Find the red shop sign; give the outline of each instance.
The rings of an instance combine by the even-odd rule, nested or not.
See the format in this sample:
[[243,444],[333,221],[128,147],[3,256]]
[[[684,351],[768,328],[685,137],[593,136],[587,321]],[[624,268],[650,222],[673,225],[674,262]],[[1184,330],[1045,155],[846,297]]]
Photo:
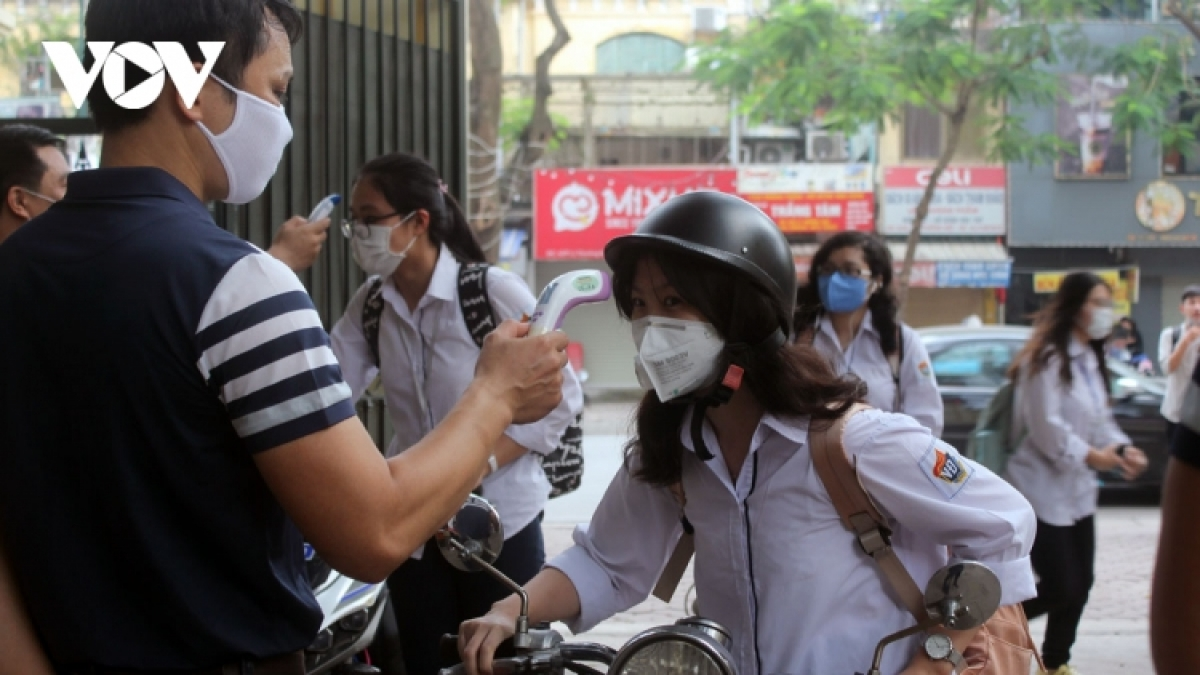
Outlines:
[[536,171],[534,182],[535,260],[602,260],[604,246],[615,237],[633,232],[649,212],[672,197],[692,191],[707,190],[735,193],[737,174],[734,169],[553,169]]
[[742,196],[768,214],[785,233],[835,232],[848,230],[869,232],[873,231],[874,217],[874,195],[868,192],[818,192],[812,193],[747,194]]

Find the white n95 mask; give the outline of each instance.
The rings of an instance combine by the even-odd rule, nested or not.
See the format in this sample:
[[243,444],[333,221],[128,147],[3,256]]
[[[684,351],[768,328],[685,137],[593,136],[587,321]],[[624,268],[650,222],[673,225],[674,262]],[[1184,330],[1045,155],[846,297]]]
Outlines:
[[234,93],[236,97],[234,118],[228,129],[216,136],[201,122],[197,125],[209,140],[225,171],[229,188],[228,195],[221,201],[236,205],[245,204],[260,196],[276,172],[284,151],[293,136],[293,129],[284,109],[255,96],[235,88],[214,75],[212,79]]
[[717,369],[717,362],[726,345],[711,323],[655,317],[646,317],[632,322],[633,338],[638,350],[634,368],[642,388],[655,390],[660,400],[666,402],[693,392],[712,382]]
[[361,268],[369,275],[377,275],[384,278],[390,277],[409,254],[418,237],[414,236],[402,251],[396,253],[391,251],[390,244],[392,233],[396,228],[408,222],[415,212],[394,225],[375,225],[367,226],[369,234],[367,238],[354,237],[351,241],[352,255]]

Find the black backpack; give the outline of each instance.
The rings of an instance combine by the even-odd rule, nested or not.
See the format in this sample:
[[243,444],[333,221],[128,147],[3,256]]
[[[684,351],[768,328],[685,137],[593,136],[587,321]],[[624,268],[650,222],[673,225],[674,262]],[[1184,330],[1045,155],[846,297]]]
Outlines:
[[[462,317],[475,344],[481,348],[486,337],[497,325],[488,294],[486,281],[489,267],[486,263],[461,264],[458,277],[458,296]],[[584,467],[581,414],[565,431],[556,448],[548,454],[539,458],[551,488],[550,498],[556,498],[573,492],[580,486]],[[376,365],[380,366],[379,347],[379,327],[384,307],[382,278],[374,278],[368,292],[362,309],[362,327]]]

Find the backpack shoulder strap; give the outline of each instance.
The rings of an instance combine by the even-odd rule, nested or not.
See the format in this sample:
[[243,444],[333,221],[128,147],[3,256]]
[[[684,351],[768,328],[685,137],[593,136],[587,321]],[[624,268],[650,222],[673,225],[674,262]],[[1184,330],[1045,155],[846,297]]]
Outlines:
[[922,593],[889,544],[891,532],[886,521],[861,484],[856,471],[846,454],[841,440],[849,418],[869,407],[857,403],[850,411],[827,428],[819,430],[813,429],[809,432],[810,451],[815,469],[846,529],[854,532],[863,551],[876,562],[901,602],[919,622],[927,617]]
[[485,263],[464,263],[460,265],[458,279],[458,295],[461,313],[470,334],[476,345],[481,348],[485,339],[497,326],[487,287],[487,277],[490,266]]
[[894,395],[893,412],[901,412],[901,405],[902,401],[901,390],[901,368],[904,358],[904,334],[902,325],[898,324],[896,328],[897,349],[891,354],[887,355],[887,360],[891,369],[894,386]]
[[683,528],[683,532],[659,577],[651,594],[666,603],[670,602],[695,551],[694,528],[686,516],[685,509],[687,501],[686,494],[681,480],[668,488],[680,511],[680,521]]
[[377,368],[381,366],[379,350],[380,323],[384,307],[383,295],[383,278],[377,277],[371,282],[363,305],[361,320],[362,330]]
[[1179,341],[1182,336],[1182,325],[1177,325],[1172,328],[1172,332],[1171,351],[1173,352]]

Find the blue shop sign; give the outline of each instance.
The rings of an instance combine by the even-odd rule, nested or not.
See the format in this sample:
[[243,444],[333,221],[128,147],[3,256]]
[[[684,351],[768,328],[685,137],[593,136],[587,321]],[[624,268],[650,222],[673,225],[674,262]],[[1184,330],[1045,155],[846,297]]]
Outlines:
[[964,287],[969,288],[1008,288],[1010,284],[1012,261],[1003,261],[970,262],[962,261],[939,261],[936,266],[937,276],[937,287],[944,288]]

